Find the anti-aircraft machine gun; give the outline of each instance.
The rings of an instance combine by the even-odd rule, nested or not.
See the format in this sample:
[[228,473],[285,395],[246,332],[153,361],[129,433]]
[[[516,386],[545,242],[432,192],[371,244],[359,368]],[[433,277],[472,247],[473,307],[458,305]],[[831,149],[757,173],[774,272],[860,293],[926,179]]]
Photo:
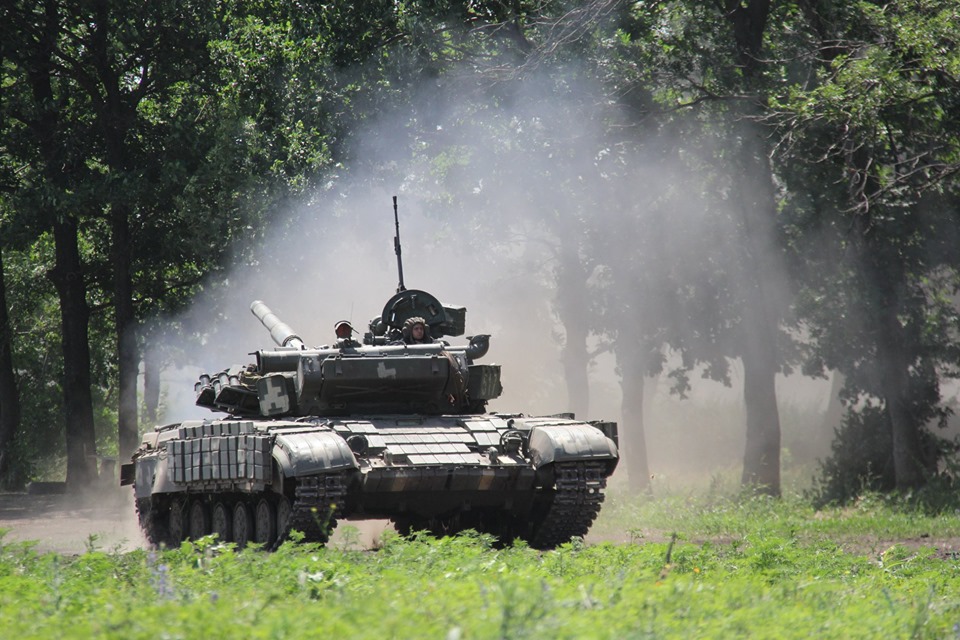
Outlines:
[[[536,548],[548,549],[586,533],[600,510],[606,480],[618,464],[616,423],[576,421],[571,414],[533,418],[520,413],[485,412],[487,403],[501,395],[500,366],[476,362],[488,352],[490,335],[475,335],[460,345],[444,340],[464,336],[466,308],[443,304],[429,293],[404,287],[396,196],[393,200],[399,285],[359,343],[349,340],[313,349],[260,300],[250,306],[277,346],[255,352],[255,363],[199,376],[196,405],[227,415],[157,427],[145,435],[131,462],[123,467],[121,484],[133,484],[141,527],[153,545],[172,545],[214,533],[223,541],[276,546],[297,529],[309,541],[325,542],[337,519],[387,518],[403,534],[423,529],[441,536],[470,528],[498,536],[504,543],[520,537]],[[404,325],[421,321],[432,340],[414,344],[404,339]]]

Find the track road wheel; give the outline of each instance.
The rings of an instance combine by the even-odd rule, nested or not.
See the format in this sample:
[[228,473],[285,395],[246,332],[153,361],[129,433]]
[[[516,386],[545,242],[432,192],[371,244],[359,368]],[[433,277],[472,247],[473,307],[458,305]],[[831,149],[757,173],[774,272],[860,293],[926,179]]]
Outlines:
[[276,511],[270,501],[264,498],[259,501],[256,509],[255,530],[255,541],[269,547],[274,541],[276,537]]
[[165,514],[161,514],[157,509],[155,504],[152,498],[142,498],[136,500],[136,508],[138,516],[139,525],[151,547],[155,548],[167,542],[169,537],[168,528],[168,519]]
[[287,537],[292,507],[290,500],[285,496],[281,496],[276,509],[277,514],[276,527],[276,541],[278,545]]
[[228,507],[222,502],[217,502],[214,507],[212,513],[212,533],[216,534],[219,542],[224,543],[233,541],[233,515]]
[[253,538],[253,517],[250,507],[243,501],[238,501],[235,506],[233,512],[233,538],[238,548],[244,548]]
[[196,540],[210,534],[211,529],[210,518],[210,513],[206,504],[200,500],[195,500],[190,504],[189,519],[189,535],[192,540]]
[[168,522],[169,542],[170,546],[175,547],[181,545],[187,534],[187,523],[186,500],[179,497],[173,500],[171,504],[168,516]]

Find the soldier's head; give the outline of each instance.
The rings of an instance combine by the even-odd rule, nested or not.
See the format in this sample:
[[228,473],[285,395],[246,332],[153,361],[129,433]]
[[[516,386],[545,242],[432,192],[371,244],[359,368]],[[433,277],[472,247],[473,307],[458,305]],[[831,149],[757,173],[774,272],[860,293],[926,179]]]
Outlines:
[[417,343],[430,341],[429,336],[429,330],[424,319],[420,317],[411,317],[404,322],[402,333],[406,342],[411,343]]
[[349,322],[345,320],[341,320],[335,324],[335,332],[338,339],[349,339],[354,331],[353,327]]

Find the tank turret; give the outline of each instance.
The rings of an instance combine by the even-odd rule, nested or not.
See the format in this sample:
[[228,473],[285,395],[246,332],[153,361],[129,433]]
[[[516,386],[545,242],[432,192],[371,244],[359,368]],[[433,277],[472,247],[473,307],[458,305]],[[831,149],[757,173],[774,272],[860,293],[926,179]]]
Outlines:
[[[402,339],[401,326],[411,318],[423,317],[433,336],[462,335],[465,311],[462,307],[444,307],[429,293],[409,289],[391,298],[380,317],[371,322],[371,332],[365,336],[363,345],[344,344],[308,349],[302,339],[261,301],[252,302],[251,310],[269,332],[278,348],[255,351],[256,363],[244,367],[234,366],[214,374],[202,374],[195,386],[198,406],[240,417],[321,416],[342,416],[369,413],[475,414],[483,412],[488,401],[499,397],[502,390],[499,365],[475,363],[489,350],[489,334],[471,336],[467,344],[453,345],[436,338],[424,343],[409,344]],[[446,314],[446,308],[454,309],[453,320]]]
[[465,332],[466,308],[442,303],[429,292],[404,288],[398,225],[395,243],[401,282],[359,344],[350,337],[313,349],[261,300],[250,306],[277,346],[254,351],[255,362],[201,375],[195,386],[198,405],[223,415],[158,427],[146,434],[131,463],[123,466],[122,484],[133,484],[141,526],[152,543],[173,545],[211,533],[242,546],[253,540],[272,547],[297,529],[308,540],[324,542],[338,518],[388,518],[402,534],[423,529],[442,535],[470,528],[509,540],[520,537],[536,548],[548,548],[585,534],[600,509],[606,480],[618,463],[616,423],[578,421],[572,414],[532,417],[519,413],[487,412],[487,404],[501,395],[500,365],[476,362],[489,353],[491,336],[482,333],[457,341]]

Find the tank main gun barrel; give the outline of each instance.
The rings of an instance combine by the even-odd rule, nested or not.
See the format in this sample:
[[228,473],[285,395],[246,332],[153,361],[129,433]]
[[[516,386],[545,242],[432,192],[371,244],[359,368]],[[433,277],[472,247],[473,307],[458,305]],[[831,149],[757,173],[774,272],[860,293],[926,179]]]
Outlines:
[[261,301],[257,300],[252,303],[250,307],[251,311],[260,321],[270,333],[271,337],[278,346],[285,347],[292,347],[298,349],[305,349],[306,345],[303,341],[287,324],[283,322]]

